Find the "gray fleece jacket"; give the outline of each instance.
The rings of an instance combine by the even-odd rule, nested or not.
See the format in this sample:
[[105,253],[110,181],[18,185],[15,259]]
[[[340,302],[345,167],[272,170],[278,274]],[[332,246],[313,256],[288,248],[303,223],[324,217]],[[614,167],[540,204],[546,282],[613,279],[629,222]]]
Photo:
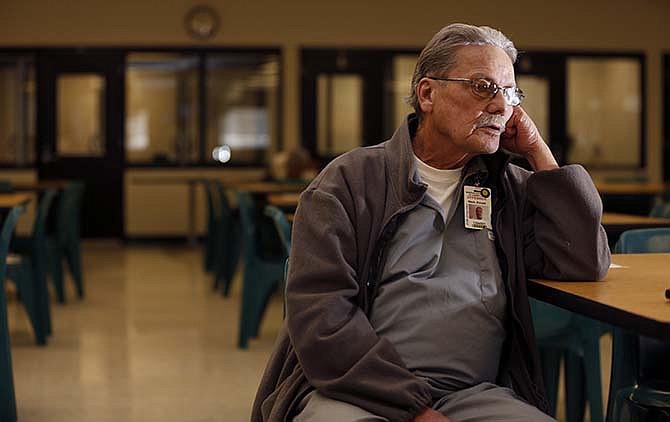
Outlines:
[[[287,317],[265,371],[252,410],[252,422],[290,420],[297,404],[306,393],[315,388],[328,397],[348,402],[393,421],[410,421],[417,413],[432,405],[428,385],[409,371],[390,342],[376,335],[368,319],[383,266],[385,249],[405,215],[420,203],[426,191],[415,170],[410,133],[416,130],[416,118],[411,114],[389,141],[370,147],[357,149],[339,157],[327,166],[303,193],[294,220],[286,295]],[[512,388],[521,398],[545,411],[547,404],[542,387],[541,370],[533,332],[526,285],[528,278],[537,277],[565,280],[600,280],[606,275],[611,260],[606,235],[600,223],[602,207],[598,193],[588,174],[580,165],[570,165],[554,170],[532,173],[510,164],[507,154],[499,152],[483,157],[489,176],[481,183],[497,192],[493,206],[493,221],[499,260],[508,299],[506,337],[497,382]]]

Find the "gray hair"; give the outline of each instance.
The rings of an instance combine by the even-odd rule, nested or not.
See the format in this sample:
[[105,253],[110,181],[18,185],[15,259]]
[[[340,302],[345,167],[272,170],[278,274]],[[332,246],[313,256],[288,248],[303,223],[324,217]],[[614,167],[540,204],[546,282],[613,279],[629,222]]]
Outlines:
[[474,26],[465,24],[455,23],[444,27],[432,38],[420,53],[412,78],[410,95],[406,98],[406,102],[412,107],[420,119],[422,114],[416,91],[419,81],[428,75],[437,76],[448,72],[456,63],[456,54],[460,47],[471,45],[489,45],[501,48],[510,58],[513,64],[517,59],[517,51],[512,41],[501,32],[495,29],[485,26]]

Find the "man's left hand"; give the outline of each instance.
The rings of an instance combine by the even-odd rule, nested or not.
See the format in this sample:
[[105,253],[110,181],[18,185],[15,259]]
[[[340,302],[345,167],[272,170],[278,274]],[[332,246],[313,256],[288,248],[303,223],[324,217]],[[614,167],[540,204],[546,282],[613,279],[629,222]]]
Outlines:
[[530,163],[536,171],[550,169],[559,167],[549,148],[542,138],[536,126],[532,120],[528,115],[521,107],[518,106],[513,108],[513,114],[507,122],[505,130],[501,137],[501,146],[511,152],[523,155]]

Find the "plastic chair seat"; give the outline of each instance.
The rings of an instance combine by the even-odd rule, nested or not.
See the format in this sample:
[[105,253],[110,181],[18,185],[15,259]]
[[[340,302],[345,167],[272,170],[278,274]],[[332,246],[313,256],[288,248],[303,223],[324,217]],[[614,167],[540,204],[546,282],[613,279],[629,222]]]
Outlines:
[[668,392],[644,388],[645,387],[627,387],[618,391],[615,400],[612,417],[612,421],[637,421],[660,422],[670,420],[670,396]]
[[78,297],[83,298],[85,293],[81,257],[81,253],[79,229],[81,209],[81,204],[84,188],[83,182],[69,182],[58,197],[56,215],[56,230],[49,239],[49,264],[51,276],[59,303],[66,303],[64,283],[63,261],[67,262],[71,274],[74,281]]
[[7,312],[4,283],[7,267],[9,243],[19,216],[25,209],[21,206],[13,208],[7,215],[2,224],[2,228],[0,232],[0,280],[2,284],[0,286],[0,421],[7,422],[16,422],[17,418],[15,392],[13,380],[13,373],[9,334],[7,319]]
[[45,192],[40,201],[33,225],[33,230],[30,238],[22,237],[15,238],[10,245],[12,252],[18,253],[22,261],[16,265],[7,266],[7,277],[15,282],[22,300],[21,301],[27,312],[34,332],[37,344],[42,345],[46,344],[47,336],[52,332],[49,300],[46,280],[49,261],[49,246],[46,234],[46,223],[56,191],[50,189]]
[[239,328],[238,347],[243,349],[248,346],[248,339],[257,336],[264,313],[271,295],[277,288],[282,277],[284,258],[268,259],[261,254],[257,236],[259,228],[258,222],[259,216],[250,193],[246,192],[237,192],[236,197],[240,213],[242,234],[244,271],[241,308]]
[[563,356],[565,363],[566,399],[566,417],[569,422],[582,420],[586,401],[589,403],[591,422],[603,421],[602,385],[600,371],[600,354],[599,339],[607,330],[605,325],[593,320],[536,300],[530,299],[535,335],[540,352],[546,391],[551,412],[555,415],[557,398],[560,361]]
[[219,213],[217,223],[215,251],[216,256],[215,277],[215,289],[222,285],[222,292],[224,296],[228,296],[238,265],[240,254],[240,224],[238,216],[235,215],[230,205],[226,191],[223,185],[218,181],[214,181],[213,186],[218,197]]
[[199,179],[205,192],[207,215],[207,234],[204,245],[203,254],[203,269],[207,272],[214,272],[216,269],[216,246],[219,235],[220,226],[218,222],[219,218],[219,211],[216,202],[214,189],[212,181],[205,179]]

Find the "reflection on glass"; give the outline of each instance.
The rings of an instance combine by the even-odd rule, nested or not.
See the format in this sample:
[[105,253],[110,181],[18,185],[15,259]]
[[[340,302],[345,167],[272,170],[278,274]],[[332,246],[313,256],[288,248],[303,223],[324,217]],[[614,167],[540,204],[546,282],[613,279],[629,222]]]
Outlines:
[[635,58],[569,58],[567,64],[568,124],[568,132],[572,140],[569,161],[587,164],[594,166],[638,166],[640,157],[641,98],[640,85],[640,62]]
[[206,145],[208,151],[219,151],[209,159],[224,162],[220,159],[223,150],[226,161],[241,163],[263,160],[267,148],[276,143],[278,124],[277,118],[278,98],[279,62],[277,55],[245,53],[247,54],[231,54],[209,55],[206,59],[207,78],[206,83],[207,116],[206,125]]
[[214,148],[212,152],[212,158],[216,161],[223,163],[230,161],[231,157],[231,148],[227,145],[222,145]]
[[35,94],[34,65],[30,58],[22,57],[0,56],[0,162],[8,164],[20,165],[31,164],[34,160],[35,120]]
[[522,106],[525,112],[531,117],[543,138],[548,143],[552,142],[549,138],[550,131],[549,122],[549,108],[550,104],[549,91],[549,80],[546,78],[528,75],[521,75],[517,77],[517,86],[522,89],[525,95]]
[[391,108],[390,112],[385,113],[386,118],[385,125],[385,138],[389,138],[392,135],[408,114],[414,111],[405,101],[411,90],[411,81],[418,55],[398,55],[393,58],[392,75],[392,80],[386,84],[387,93],[384,97],[389,98]]
[[57,92],[57,154],[61,156],[103,156],[105,152],[105,81],[102,76],[94,74],[65,74],[58,77],[56,86]]
[[198,57],[191,55],[147,53],[131,53],[127,59],[126,106],[126,154],[128,162],[152,162],[156,163],[197,161],[199,153],[197,141],[198,129]]
[[363,82],[361,76],[354,74],[320,74],[317,78],[317,148],[318,154],[323,156],[336,155],[366,144],[362,138],[362,98]]

